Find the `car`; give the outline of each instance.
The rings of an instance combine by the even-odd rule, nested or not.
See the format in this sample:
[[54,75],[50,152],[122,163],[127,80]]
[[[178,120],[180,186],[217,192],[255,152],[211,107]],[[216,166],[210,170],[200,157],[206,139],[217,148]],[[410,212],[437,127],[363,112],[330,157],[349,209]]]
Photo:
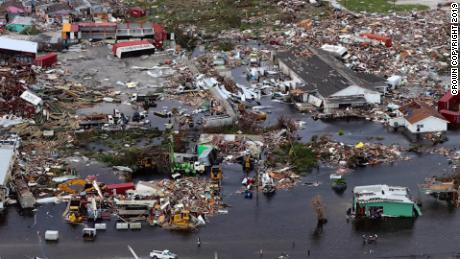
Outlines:
[[150,252],[150,257],[156,259],[176,259],[178,258],[177,255],[168,250],[162,250],[164,251],[158,250],[152,250],[154,251]]

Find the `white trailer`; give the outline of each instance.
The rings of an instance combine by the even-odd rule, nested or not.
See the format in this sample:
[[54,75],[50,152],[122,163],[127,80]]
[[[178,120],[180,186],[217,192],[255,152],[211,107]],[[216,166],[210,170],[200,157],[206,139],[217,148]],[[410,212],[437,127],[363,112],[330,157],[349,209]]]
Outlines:
[[45,240],[48,241],[58,241],[59,237],[59,231],[55,230],[47,230],[45,233]]

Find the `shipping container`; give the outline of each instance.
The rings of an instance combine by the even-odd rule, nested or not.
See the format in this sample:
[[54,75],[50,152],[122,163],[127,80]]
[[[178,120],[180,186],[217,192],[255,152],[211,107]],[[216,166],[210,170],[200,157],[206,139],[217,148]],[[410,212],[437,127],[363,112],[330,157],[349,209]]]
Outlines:
[[129,228],[132,230],[140,230],[141,228],[142,227],[140,222],[133,222],[129,223]]
[[441,109],[440,114],[447,119],[450,123],[455,124],[459,124],[460,122],[460,112],[446,110],[442,110]]
[[383,43],[386,47],[390,47],[392,46],[392,42],[391,38],[381,35],[374,34],[370,33],[362,33],[360,36],[364,38],[367,38],[373,40],[379,41]]
[[106,186],[108,191],[108,192],[112,193],[114,189],[115,190],[117,194],[125,194],[127,190],[131,190],[135,189],[134,183],[132,182],[130,182],[128,183],[110,184]]
[[107,228],[107,227],[106,223],[95,223],[94,227],[95,227],[96,230],[106,230]]
[[136,40],[134,41],[120,42],[113,45],[112,47],[112,51],[114,55],[121,59],[127,57],[132,56],[136,56],[153,54],[155,51],[155,47],[153,44],[146,40]]
[[45,240],[50,241],[57,241],[59,238],[59,231],[53,230],[46,230],[45,235]]
[[52,67],[53,65],[57,63],[57,54],[53,52],[51,53],[50,53],[36,57],[33,63],[35,64],[33,65],[40,66],[46,68]]
[[454,96],[449,92],[448,91],[438,102],[438,111],[441,110],[446,110],[457,111],[459,110],[460,100],[460,95],[456,95]]
[[154,23],[152,27],[153,27],[154,33],[154,44],[158,49],[162,49],[164,45],[163,45],[166,40],[168,39],[168,35],[166,31],[162,25]]
[[129,228],[129,226],[128,228],[129,224],[124,222],[117,222],[116,225],[116,229],[119,230],[125,230]]

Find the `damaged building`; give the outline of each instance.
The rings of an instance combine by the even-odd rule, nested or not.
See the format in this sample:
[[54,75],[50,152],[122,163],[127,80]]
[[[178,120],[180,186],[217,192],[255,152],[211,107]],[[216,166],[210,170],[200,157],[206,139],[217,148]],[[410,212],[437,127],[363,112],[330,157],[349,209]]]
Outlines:
[[414,101],[399,108],[396,118],[390,119],[389,123],[393,128],[403,127],[409,132],[413,134],[421,133],[442,132],[447,131],[449,121],[444,118],[441,114],[434,109],[423,103]]
[[358,74],[347,68],[330,54],[322,50],[310,48],[302,51],[296,50],[281,52],[277,52],[273,57],[275,62],[283,73],[291,77],[292,83],[289,90],[296,89],[296,101],[310,104],[322,110],[326,113],[330,113],[337,109],[352,107],[365,107],[381,103],[382,99],[382,92],[387,88],[385,80],[372,75],[362,74]]
[[5,65],[11,63],[31,64],[34,60],[36,56],[38,48],[38,44],[34,42],[21,40],[17,40],[4,37],[0,37],[0,64]]

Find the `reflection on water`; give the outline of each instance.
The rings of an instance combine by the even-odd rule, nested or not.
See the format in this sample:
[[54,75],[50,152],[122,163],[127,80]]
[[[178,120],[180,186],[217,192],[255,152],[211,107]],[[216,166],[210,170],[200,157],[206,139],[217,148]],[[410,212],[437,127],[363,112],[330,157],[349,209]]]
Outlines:
[[375,233],[385,233],[399,231],[403,230],[412,229],[417,219],[415,218],[386,218],[377,220],[367,219],[356,219],[352,221],[353,229],[358,232]]

